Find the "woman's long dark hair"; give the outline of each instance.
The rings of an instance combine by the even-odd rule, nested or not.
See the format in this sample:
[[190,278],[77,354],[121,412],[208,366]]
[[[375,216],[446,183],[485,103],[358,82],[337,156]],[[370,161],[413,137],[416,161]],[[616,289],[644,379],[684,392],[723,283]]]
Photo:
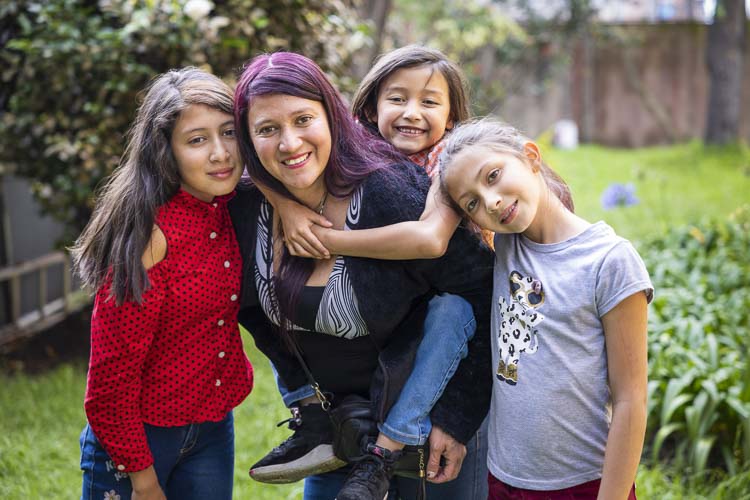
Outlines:
[[118,305],[127,300],[141,301],[143,293],[151,286],[141,259],[151,238],[157,209],[169,200],[179,189],[180,181],[177,165],[171,146],[172,131],[181,112],[191,105],[202,104],[232,115],[233,94],[231,88],[219,78],[196,68],[188,67],[165,73],[155,78],[146,89],[146,94],[128,134],[128,143],[119,165],[99,191],[95,208],[91,219],[71,249],[75,268],[85,286],[98,290],[111,275],[110,296],[115,298]]
[[[240,154],[251,179],[291,199],[295,199],[283,185],[264,168],[252,143],[248,118],[248,111],[256,97],[270,95],[288,95],[320,102],[325,110],[330,128],[332,149],[324,173],[324,181],[327,189],[333,196],[344,197],[352,193],[368,175],[403,157],[385,142],[373,136],[354,121],[342,97],[323,72],[313,61],[299,54],[287,52],[260,55],[250,60],[241,73],[235,92],[234,114]],[[300,291],[313,271],[314,260],[291,256],[284,247],[279,270],[274,282],[283,335],[288,338]]]

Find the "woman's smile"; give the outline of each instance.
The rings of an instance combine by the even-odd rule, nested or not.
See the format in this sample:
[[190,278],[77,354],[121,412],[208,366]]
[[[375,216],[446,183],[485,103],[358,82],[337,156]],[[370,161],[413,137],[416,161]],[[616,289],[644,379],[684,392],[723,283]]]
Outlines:
[[306,162],[310,157],[311,153],[307,153],[299,154],[287,159],[282,161],[288,168],[293,169],[301,168],[305,166]]

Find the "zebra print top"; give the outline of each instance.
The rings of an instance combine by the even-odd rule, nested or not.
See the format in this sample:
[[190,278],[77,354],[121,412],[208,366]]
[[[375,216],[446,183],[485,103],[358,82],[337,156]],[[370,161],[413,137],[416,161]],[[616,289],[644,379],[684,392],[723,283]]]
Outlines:
[[[302,331],[314,331],[345,339],[355,339],[369,334],[367,327],[360,313],[356,297],[353,290],[343,256],[338,256],[324,289],[315,320],[314,330],[294,323],[292,329]],[[280,324],[278,307],[273,284],[273,251],[272,234],[273,212],[270,203],[265,200],[261,203],[258,220],[254,273],[260,304],[268,319],[276,325]],[[359,219],[361,192],[361,185],[352,195],[346,217],[345,230],[349,230]]]

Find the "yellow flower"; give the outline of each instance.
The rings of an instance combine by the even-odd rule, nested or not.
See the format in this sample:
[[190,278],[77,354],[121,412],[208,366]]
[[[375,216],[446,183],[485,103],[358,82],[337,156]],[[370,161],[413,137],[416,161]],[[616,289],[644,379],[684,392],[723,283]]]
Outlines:
[[689,229],[689,234],[701,244],[705,244],[705,237],[703,233],[696,227],[691,227],[690,231]]

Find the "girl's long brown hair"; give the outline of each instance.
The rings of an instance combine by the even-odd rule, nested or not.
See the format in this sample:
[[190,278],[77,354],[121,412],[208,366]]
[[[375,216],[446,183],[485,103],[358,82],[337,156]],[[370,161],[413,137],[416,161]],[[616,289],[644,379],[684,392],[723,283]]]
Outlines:
[[98,290],[111,275],[110,295],[120,304],[126,300],[141,301],[143,293],[149,286],[147,275],[141,259],[151,238],[157,210],[176,193],[180,185],[178,169],[171,147],[172,131],[181,112],[193,104],[205,105],[232,115],[233,95],[231,88],[219,78],[196,68],[188,67],[177,70],[173,70],[156,77],[146,89],[146,94],[128,134],[128,142],[120,164],[99,190],[95,208],[91,219],[71,249],[75,269],[85,286]]

